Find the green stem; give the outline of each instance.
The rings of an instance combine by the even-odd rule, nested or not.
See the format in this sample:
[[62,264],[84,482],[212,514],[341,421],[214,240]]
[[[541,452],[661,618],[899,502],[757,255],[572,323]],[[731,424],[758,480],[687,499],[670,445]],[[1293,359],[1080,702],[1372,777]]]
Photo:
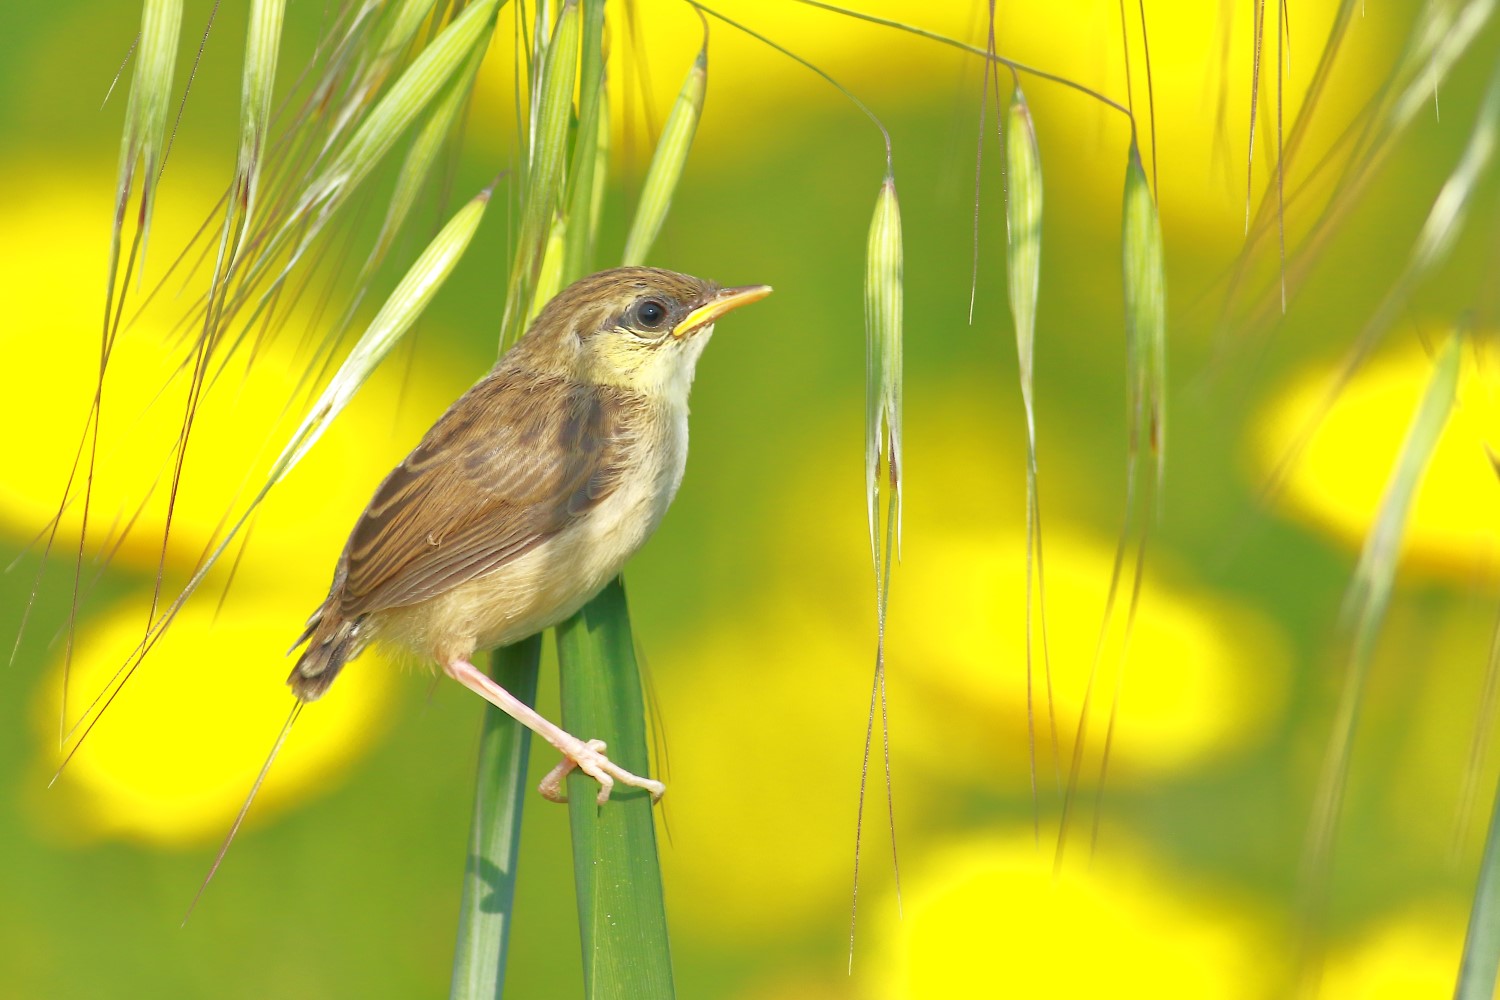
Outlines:
[[[502,711],[487,705],[480,746],[474,807],[450,993],[451,1000],[498,998],[502,995],[509,934],[512,925],[515,885],[523,805],[528,792],[527,771],[531,732]],[[535,704],[543,638],[539,634],[493,653],[491,674],[495,681],[530,706]]]
[[[592,1000],[655,1000],[675,995],[651,800],[646,792],[617,784],[610,800],[603,806],[596,805],[597,783],[577,770],[567,779],[586,994]],[[609,757],[624,769],[645,777],[649,763],[644,702],[623,583],[617,578],[582,610],[557,628],[563,727],[580,738],[605,740]]]
[[1458,982],[1455,991],[1455,1000],[1489,1000],[1494,996],[1500,964],[1500,786],[1495,800],[1473,905],[1470,916]]

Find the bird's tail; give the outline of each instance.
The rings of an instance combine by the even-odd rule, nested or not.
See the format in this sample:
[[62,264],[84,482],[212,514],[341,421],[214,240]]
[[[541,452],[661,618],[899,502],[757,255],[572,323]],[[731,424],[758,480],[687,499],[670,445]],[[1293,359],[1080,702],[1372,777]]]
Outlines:
[[288,682],[299,701],[308,702],[320,698],[347,662],[357,656],[365,644],[361,619],[347,619],[339,613],[334,598],[330,597],[310,618],[306,629],[293,647],[307,644],[288,678]]

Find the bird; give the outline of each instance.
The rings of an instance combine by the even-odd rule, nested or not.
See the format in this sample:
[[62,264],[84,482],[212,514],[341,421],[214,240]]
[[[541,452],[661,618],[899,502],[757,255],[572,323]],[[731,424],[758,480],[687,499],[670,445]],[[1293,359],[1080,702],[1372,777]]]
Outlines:
[[473,665],[475,653],[520,641],[569,618],[601,590],[655,531],[679,489],[687,460],[689,395],[698,361],[722,315],[771,294],[768,285],[728,287],[673,271],[639,266],[610,269],[582,278],[555,295],[495,366],[447,410],[377,489],[347,538],[327,596],[294,646],[303,649],[287,680],[300,707],[321,697],[347,664],[373,643],[414,653],[541,736],[564,756],[538,789],[547,798],[563,802],[562,779],[575,767],[598,781],[601,806],[617,783],[646,790],[656,802],[666,790],[659,781],[631,773],[608,759],[602,741],[578,738],[545,718]]

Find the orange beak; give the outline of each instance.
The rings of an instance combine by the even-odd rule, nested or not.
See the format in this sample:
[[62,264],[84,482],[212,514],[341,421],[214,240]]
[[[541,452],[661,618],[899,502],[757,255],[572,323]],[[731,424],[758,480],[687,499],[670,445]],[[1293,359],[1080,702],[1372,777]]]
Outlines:
[[713,323],[724,314],[745,305],[758,301],[771,293],[773,289],[768,285],[749,285],[720,290],[706,303],[693,310],[671,330],[673,337],[683,337]]

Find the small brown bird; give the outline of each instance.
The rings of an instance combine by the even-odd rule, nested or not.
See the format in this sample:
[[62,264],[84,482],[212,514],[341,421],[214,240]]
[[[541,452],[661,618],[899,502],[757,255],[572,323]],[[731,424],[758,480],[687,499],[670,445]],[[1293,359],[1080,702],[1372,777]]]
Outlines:
[[549,303],[514,347],[440,418],[410,455],[384,480],[354,528],[337,566],[329,596],[312,616],[299,642],[307,644],[288,680],[301,703],[320,698],[344,666],[373,641],[409,649],[436,662],[450,676],[540,735],[561,752],[565,760],[542,782],[541,794],[560,801],[562,778],[575,766],[599,781],[602,804],[617,781],[662,796],[664,785],[621,769],[605,756],[603,743],[579,739],[539,715],[472,664],[475,651],[511,644],[565,620],[596,595],[655,530],[682,482],[688,446],[688,398],[696,364],[719,316],[772,292],[765,284],[723,289],[710,282],[660,269],[629,267],[600,272],[572,284]]

